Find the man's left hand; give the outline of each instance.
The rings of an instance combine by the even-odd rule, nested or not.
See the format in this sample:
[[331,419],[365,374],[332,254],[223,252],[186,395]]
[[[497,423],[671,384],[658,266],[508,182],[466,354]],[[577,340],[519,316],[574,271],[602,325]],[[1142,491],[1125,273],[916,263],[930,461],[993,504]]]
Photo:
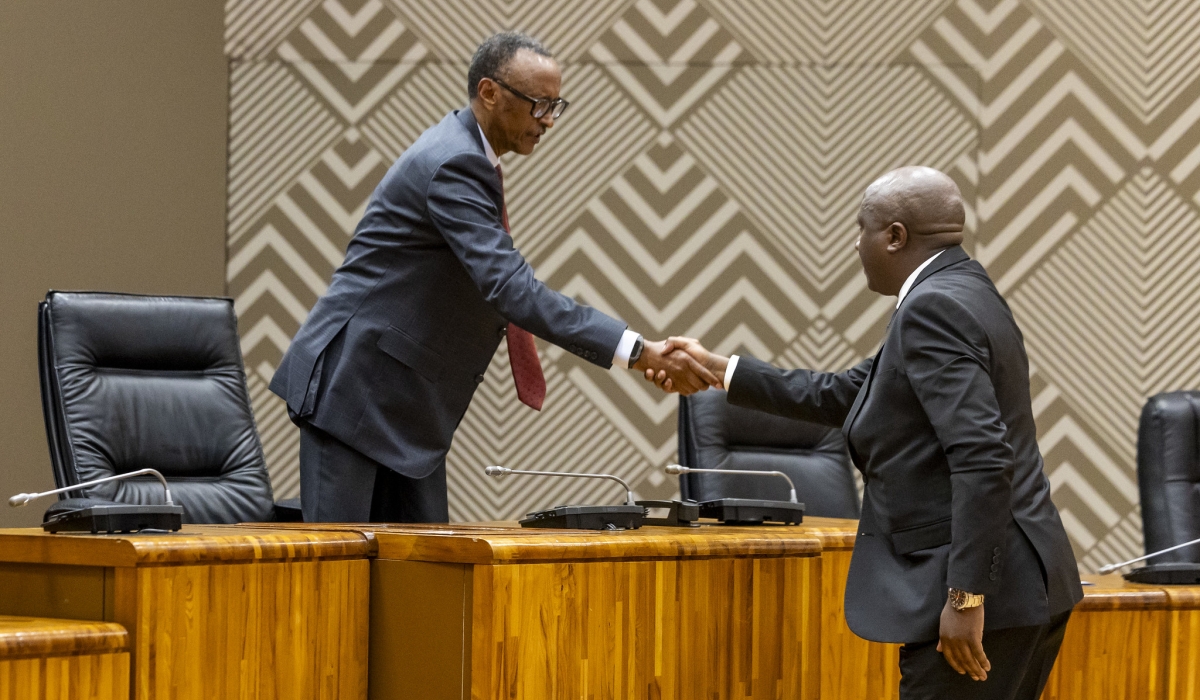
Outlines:
[[956,672],[960,674],[969,674],[973,680],[980,681],[986,680],[987,674],[991,667],[982,647],[982,640],[984,624],[984,609],[983,604],[959,611],[954,609],[948,599],[940,616],[940,637],[937,648]]

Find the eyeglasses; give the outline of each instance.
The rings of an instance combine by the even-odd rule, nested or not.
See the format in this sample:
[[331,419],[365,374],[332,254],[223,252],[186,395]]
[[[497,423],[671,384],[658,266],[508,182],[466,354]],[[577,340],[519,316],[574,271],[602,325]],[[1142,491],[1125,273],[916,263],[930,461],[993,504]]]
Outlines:
[[490,78],[516,96],[532,104],[531,115],[536,119],[541,119],[549,113],[555,120],[560,119],[570,103],[561,98],[550,99],[546,98],[536,99],[528,96],[513,88],[498,78]]

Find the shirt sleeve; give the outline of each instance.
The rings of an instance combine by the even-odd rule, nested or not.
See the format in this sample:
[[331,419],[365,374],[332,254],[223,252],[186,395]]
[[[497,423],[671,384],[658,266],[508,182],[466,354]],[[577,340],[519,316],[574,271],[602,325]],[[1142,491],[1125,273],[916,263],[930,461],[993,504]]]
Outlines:
[[725,373],[723,383],[724,389],[728,392],[739,360],[739,355],[732,355],[729,359]]
[[630,365],[630,358],[634,346],[637,340],[643,336],[629,329],[625,329],[615,351],[613,361],[614,367],[619,367],[626,370]]

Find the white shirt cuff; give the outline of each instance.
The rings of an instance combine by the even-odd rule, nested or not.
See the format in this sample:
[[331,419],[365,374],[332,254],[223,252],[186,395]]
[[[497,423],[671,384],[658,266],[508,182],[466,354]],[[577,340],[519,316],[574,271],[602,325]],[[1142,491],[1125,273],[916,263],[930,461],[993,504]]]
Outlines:
[[629,368],[629,360],[634,346],[637,340],[641,335],[626,328],[616,348],[613,360],[613,365],[625,369]]
[[729,360],[724,376],[723,385],[725,390],[728,391],[739,359],[739,355],[732,355]]

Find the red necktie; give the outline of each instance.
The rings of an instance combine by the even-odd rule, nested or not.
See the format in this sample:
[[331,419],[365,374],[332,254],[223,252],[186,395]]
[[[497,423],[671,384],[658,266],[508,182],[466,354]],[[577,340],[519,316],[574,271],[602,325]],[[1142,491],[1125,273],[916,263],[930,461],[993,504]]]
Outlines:
[[[533,335],[514,324],[510,323],[507,328],[506,336],[511,368],[518,396],[521,402],[536,410],[541,410],[546,393],[546,384]],[[496,172],[501,184],[502,194],[502,219],[505,230],[511,234],[506,207],[503,203],[503,178],[500,166],[496,165]]]

